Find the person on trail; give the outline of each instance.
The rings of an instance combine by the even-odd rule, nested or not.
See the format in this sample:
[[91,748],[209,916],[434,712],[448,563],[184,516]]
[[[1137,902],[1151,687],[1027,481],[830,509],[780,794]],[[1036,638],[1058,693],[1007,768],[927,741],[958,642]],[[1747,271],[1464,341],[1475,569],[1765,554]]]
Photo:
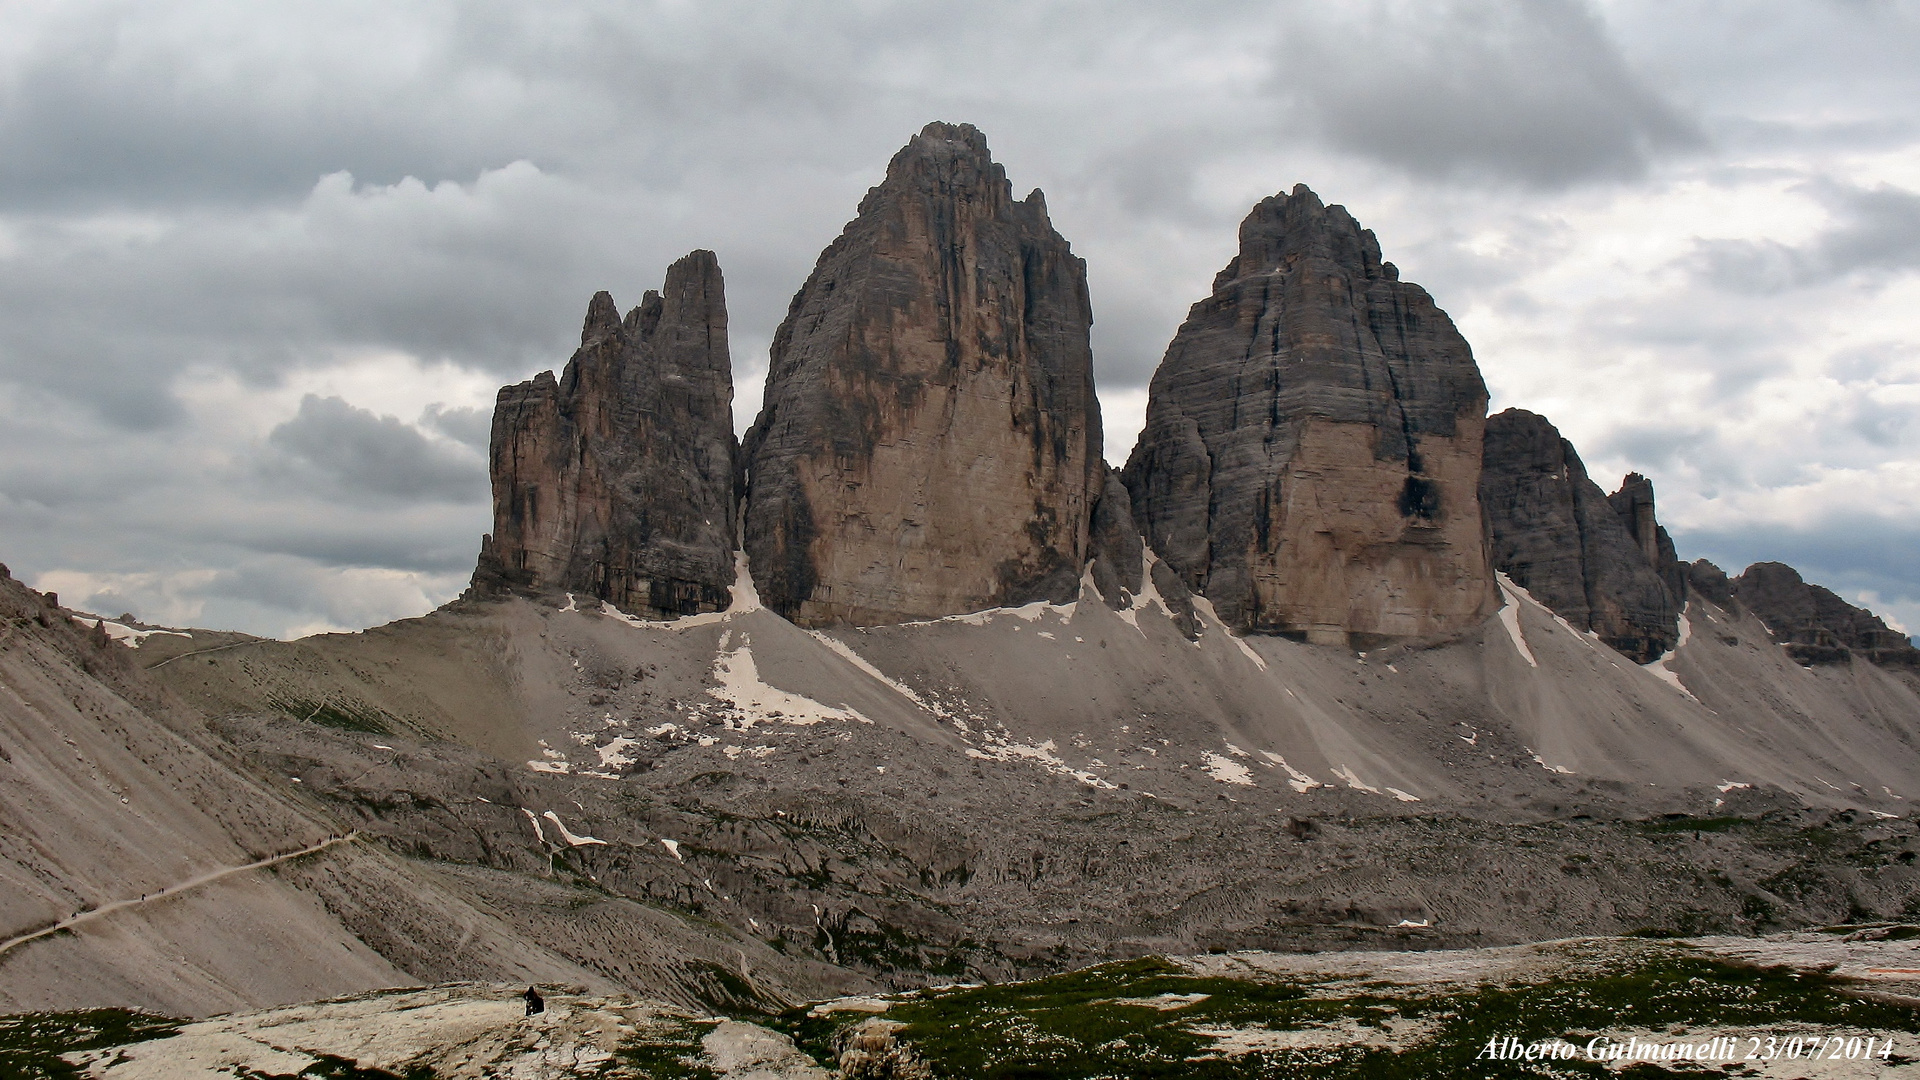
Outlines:
[[535,987],[530,985],[523,995],[526,1003],[526,1015],[531,1016],[542,1013],[544,1009],[544,1001]]

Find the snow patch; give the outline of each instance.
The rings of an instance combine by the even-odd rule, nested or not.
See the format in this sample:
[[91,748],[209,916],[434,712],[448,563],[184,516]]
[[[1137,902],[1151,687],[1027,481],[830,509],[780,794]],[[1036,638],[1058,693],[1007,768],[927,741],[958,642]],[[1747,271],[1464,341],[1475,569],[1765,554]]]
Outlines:
[[139,630],[117,622],[97,618],[94,625],[96,629],[100,629],[112,640],[130,648],[139,648],[147,638],[155,635],[178,636],[191,639],[192,635],[188,632],[158,629]]
[[1240,636],[1234,634],[1229,631],[1226,636],[1236,644],[1241,652],[1255,664],[1260,670],[1264,671],[1268,669],[1266,661]]
[[745,729],[765,721],[809,726],[829,721],[873,722],[852,708],[827,706],[810,698],[774,687],[760,680],[751,650],[749,634],[740,632],[737,646],[728,649],[733,631],[723,634],[712,677],[720,684],[707,690],[710,696],[739,712],[738,727]]
[[1679,617],[1678,628],[1678,639],[1674,648],[1669,650],[1656,660],[1643,665],[1644,669],[1674,688],[1689,699],[1698,702],[1697,698],[1684,686],[1677,673],[1670,669],[1669,663],[1690,638],[1690,622],[1684,609]]
[[639,745],[639,740],[625,736],[619,736],[606,745],[595,749],[601,756],[601,769],[625,769],[634,762],[634,756],[629,751]]
[[1531,667],[1538,668],[1539,666],[1524,637],[1518,618],[1518,608],[1519,602],[1513,591],[1514,587],[1504,573],[1496,573],[1496,578],[1503,595],[1503,604],[1498,614],[1499,619],[1519,653]]
[[893,690],[922,710],[939,718],[947,719],[946,712],[909,687],[889,677],[845,643],[838,640],[821,631],[811,630],[809,634],[830,650],[870,677]]
[[662,845],[676,861],[684,862],[679,843],[673,839],[661,838],[659,841]]
[[1253,786],[1251,771],[1246,765],[1215,753],[1205,752],[1203,756],[1203,767],[1213,779],[1220,782],[1248,786]]
[[1528,590],[1514,583],[1502,572],[1496,572],[1496,577],[1503,590],[1508,590],[1550,618],[1569,634],[1595,648],[1603,646],[1597,634],[1590,631],[1582,631],[1572,626],[1565,618],[1548,606],[1533,598]]
[[564,840],[571,846],[577,847],[581,846],[598,845],[606,846],[607,842],[588,835],[577,835],[568,830],[554,811],[548,810],[541,815],[555,826]]
[[1289,775],[1288,786],[1298,793],[1305,793],[1323,785],[1310,776],[1289,765],[1283,756],[1264,750],[1259,752],[1273,764],[1278,766]]
[[1157,605],[1164,616],[1170,617],[1171,613],[1164,600],[1158,592],[1151,573],[1152,568],[1159,560],[1150,547],[1144,547],[1143,552],[1143,567],[1141,591],[1135,595],[1133,605],[1124,611],[1117,611],[1113,613],[1145,636],[1145,631],[1138,624],[1138,615],[1150,605]]
[[536,835],[538,841],[544,845],[547,841],[539,818],[530,810],[523,807],[521,809],[531,823]]
[[1420,802],[1420,798],[1400,789],[1388,786],[1385,790],[1399,801],[1406,802]]
[[1736,782],[1725,780],[1715,789],[1724,794],[1736,789],[1748,789],[1752,787],[1750,783]]
[[1533,751],[1531,747],[1523,747],[1524,750],[1532,756],[1532,760],[1543,768],[1550,772],[1565,775],[1575,775],[1574,771],[1565,767],[1547,763],[1539,753]]
[[1386,794],[1382,790],[1362,782],[1350,767],[1343,765],[1332,769],[1333,775],[1345,781],[1350,788],[1374,794]]
[[1088,786],[1097,788],[1114,789],[1115,785],[1087,771],[1074,769],[1058,756],[1056,743],[1050,739],[1038,744],[1022,743],[1009,740],[1003,733],[987,730],[983,734],[987,744],[982,748],[970,747],[964,753],[971,759],[1003,762],[1020,761],[1038,764],[1050,772],[1071,777]]
[[985,626],[998,617],[1009,617],[1033,624],[1048,614],[1056,615],[1062,622],[1071,621],[1077,609],[1077,601],[1065,604],[1052,604],[1045,601],[1037,601],[1020,607],[997,607],[971,613],[947,616],[937,619],[913,621],[901,624],[908,626],[935,625],[943,623],[958,623],[973,626]]

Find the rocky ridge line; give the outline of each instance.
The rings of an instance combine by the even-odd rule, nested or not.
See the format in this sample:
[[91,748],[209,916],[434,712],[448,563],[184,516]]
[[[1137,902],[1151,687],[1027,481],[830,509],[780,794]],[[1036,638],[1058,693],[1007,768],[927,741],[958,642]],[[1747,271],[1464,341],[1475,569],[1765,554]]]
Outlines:
[[589,306],[579,347],[558,381],[551,372],[500,390],[494,413],[490,456],[494,509],[494,531],[485,539],[473,581],[478,594],[517,590],[579,593],[636,614],[670,616],[723,609],[734,574],[736,441],[732,429],[732,379],[722,275],[715,254],[703,249],[672,264],[661,292],[650,291],[622,320],[609,293],[596,293]]
[[1487,515],[1494,566],[1578,629],[1594,631],[1605,643],[1641,664],[1656,660],[1675,645],[1684,590],[1677,595],[1664,582],[1659,559],[1673,559],[1672,544],[1655,520],[1651,482],[1630,474],[1619,493],[1609,497],[1589,477],[1576,450],[1546,418],[1522,409],[1509,409],[1488,418],[1480,496]]

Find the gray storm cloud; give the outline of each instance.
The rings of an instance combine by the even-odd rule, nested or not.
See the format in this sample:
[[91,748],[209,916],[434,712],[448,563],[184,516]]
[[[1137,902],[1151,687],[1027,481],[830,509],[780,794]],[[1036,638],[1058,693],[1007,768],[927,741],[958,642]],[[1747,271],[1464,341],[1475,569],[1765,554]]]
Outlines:
[[[1648,0],[1319,4],[1232,0],[1197,7],[1123,2],[558,4],[424,0],[320,6],[87,1],[0,8],[0,558],[28,580],[136,613],[277,634],[412,615],[457,593],[488,520],[483,459],[493,387],[565,363],[594,290],[634,298],[685,250],[714,248],[726,271],[739,409],[752,415],[771,337],[794,290],[904,139],[932,118],[980,124],[1017,187],[1044,187],[1055,224],[1090,265],[1097,376],[1112,416],[1133,415],[1167,340],[1232,251],[1236,226],[1254,200],[1304,181],[1372,226],[1407,277],[1428,287],[1472,339],[1499,402],[1547,410],[1596,464],[1654,474],[1681,537],[1770,536],[1835,570],[1857,553],[1808,506],[1880,520],[1895,541],[1920,525],[1920,497],[1901,470],[1920,454],[1913,304],[1920,141],[1920,15],[1904,4],[1708,4]],[[1875,561],[1870,588],[1920,621],[1920,570]],[[1770,214],[1787,203],[1822,215],[1813,234],[1784,234]],[[1124,459],[1133,433],[1113,427],[1107,457]],[[1770,191],[1765,211],[1721,213]]]

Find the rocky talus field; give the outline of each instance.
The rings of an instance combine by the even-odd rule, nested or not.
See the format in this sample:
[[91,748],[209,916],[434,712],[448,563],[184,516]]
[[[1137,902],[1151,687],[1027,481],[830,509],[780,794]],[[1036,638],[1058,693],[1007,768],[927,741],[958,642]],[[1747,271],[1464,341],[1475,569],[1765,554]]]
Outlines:
[[743,444],[733,438],[724,285],[715,255],[692,252],[626,315],[600,293],[565,369],[502,389],[493,429],[494,522],[465,595],[420,618],[288,642],[78,611],[0,574],[0,1076],[926,1078],[1632,1076],[1920,1076],[1920,650],[1882,620],[1776,562],[1731,574],[1678,552],[1643,475],[1603,488],[1548,419],[1519,409],[1492,415],[1468,343],[1345,210],[1300,187],[1255,206],[1231,261],[1170,344],[1126,469],[1103,465],[1084,272],[1035,192],[1020,201],[976,128],[934,123],[900,152],[797,294],[773,347],[766,406]]

